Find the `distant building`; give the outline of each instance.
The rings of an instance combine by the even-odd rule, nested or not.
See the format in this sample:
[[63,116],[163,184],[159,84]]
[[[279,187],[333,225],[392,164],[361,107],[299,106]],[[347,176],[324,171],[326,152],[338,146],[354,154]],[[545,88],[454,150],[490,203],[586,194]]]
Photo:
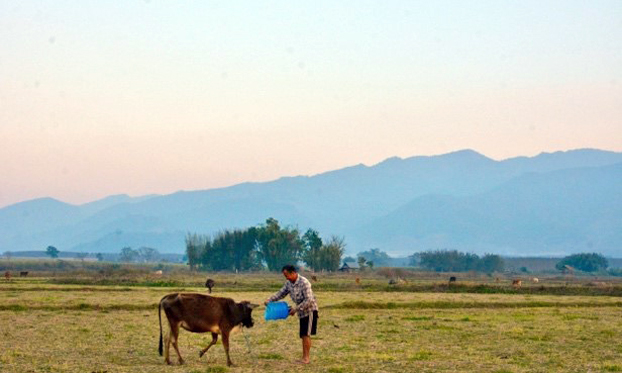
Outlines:
[[354,262],[344,262],[342,266],[339,269],[339,271],[344,272],[352,272],[359,271],[360,269],[360,267],[358,263]]

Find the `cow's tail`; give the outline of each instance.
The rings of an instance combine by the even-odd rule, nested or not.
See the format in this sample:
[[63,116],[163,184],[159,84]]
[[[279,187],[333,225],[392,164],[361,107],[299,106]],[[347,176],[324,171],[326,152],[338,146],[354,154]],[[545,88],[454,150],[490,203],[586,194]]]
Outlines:
[[159,355],[162,356],[163,354],[163,343],[162,330],[161,315],[162,301],[164,299],[160,299],[162,300],[159,302],[159,307],[158,312],[160,329],[159,348],[158,347]]

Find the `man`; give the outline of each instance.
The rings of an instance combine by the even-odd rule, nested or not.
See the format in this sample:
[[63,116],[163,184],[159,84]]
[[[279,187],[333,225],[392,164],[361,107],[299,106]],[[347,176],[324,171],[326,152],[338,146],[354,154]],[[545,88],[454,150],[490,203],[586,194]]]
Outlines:
[[283,276],[288,280],[278,292],[266,300],[265,304],[279,300],[289,294],[296,305],[290,309],[289,315],[293,315],[297,313],[300,321],[300,330],[299,335],[302,340],[302,347],[303,351],[302,358],[299,362],[305,364],[310,362],[311,335],[315,335],[317,330],[318,308],[310,283],[306,278],[298,274],[293,265],[287,265],[282,268]]

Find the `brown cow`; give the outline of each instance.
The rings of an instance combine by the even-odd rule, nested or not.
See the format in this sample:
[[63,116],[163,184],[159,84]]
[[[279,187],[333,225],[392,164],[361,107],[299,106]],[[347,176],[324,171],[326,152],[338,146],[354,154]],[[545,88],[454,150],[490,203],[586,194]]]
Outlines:
[[5,279],[6,281],[10,281],[11,279],[11,272],[9,271],[5,271],[5,275],[4,273]]
[[512,281],[512,286],[517,287],[515,288],[520,288],[522,285],[522,280],[518,279],[516,279]]
[[213,344],[217,344],[218,334],[222,334],[222,339],[227,358],[227,365],[231,367],[232,363],[229,354],[229,336],[232,330],[237,327],[252,327],[254,323],[251,313],[253,309],[258,306],[245,301],[238,303],[229,298],[212,297],[208,295],[195,293],[173,293],[163,297],[159,304],[160,335],[159,348],[159,353],[162,357],[163,342],[162,333],[161,310],[164,309],[169,325],[169,331],[166,336],[165,353],[165,362],[170,365],[169,350],[171,341],[178,356],[179,364],[184,364],[178,348],[179,326],[189,331],[197,333],[212,332],[212,342],[199,353],[201,358]]

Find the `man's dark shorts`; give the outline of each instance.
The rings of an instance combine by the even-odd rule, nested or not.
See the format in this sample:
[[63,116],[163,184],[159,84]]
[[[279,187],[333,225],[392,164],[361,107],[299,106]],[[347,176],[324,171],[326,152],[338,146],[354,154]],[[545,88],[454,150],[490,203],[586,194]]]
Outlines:
[[307,336],[316,335],[318,315],[318,311],[314,311],[306,317],[300,318],[300,338]]

